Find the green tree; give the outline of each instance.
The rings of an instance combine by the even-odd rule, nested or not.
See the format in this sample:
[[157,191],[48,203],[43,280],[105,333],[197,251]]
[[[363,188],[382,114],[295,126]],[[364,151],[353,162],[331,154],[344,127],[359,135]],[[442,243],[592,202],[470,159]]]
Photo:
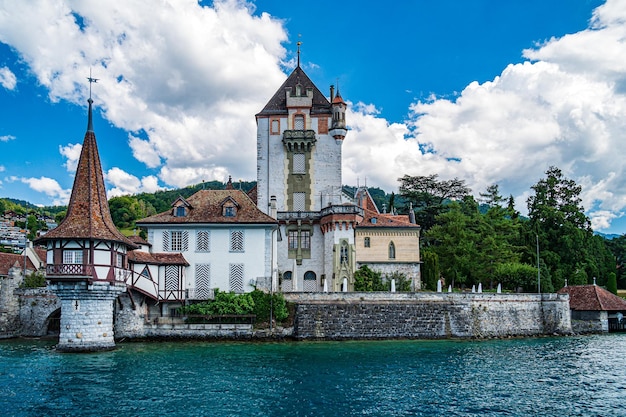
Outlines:
[[446,211],[446,206],[450,201],[459,200],[468,195],[470,190],[466,185],[464,181],[457,178],[450,180],[438,180],[438,174],[434,174],[427,176],[410,176],[406,175],[398,179],[400,182],[399,193],[407,202],[411,202],[416,211],[416,221],[421,226],[423,231],[426,231],[435,225],[435,220],[438,215]]
[[437,253],[430,248],[423,251],[422,254],[423,269],[422,274],[422,283],[425,289],[435,291],[437,287],[437,282],[440,276],[439,267],[439,261]]
[[617,283],[616,274],[613,272],[611,272],[608,277],[607,284],[607,290],[616,295],[617,295]]
[[354,285],[355,291],[364,291],[368,292],[373,291],[383,291],[388,290],[384,284],[380,273],[376,271],[371,270],[367,265],[363,265],[354,273],[354,277],[355,283]]
[[607,275],[611,268],[607,255],[606,247],[602,247],[603,243],[594,238],[588,219],[581,204],[580,194],[583,189],[572,180],[566,178],[558,168],[550,167],[546,172],[546,177],[530,188],[535,192],[527,200],[529,215],[528,233],[539,237],[540,257],[544,260],[552,278],[552,284],[557,288],[561,287],[566,279],[573,284],[586,284],[592,276],[598,276],[601,280],[606,281]]

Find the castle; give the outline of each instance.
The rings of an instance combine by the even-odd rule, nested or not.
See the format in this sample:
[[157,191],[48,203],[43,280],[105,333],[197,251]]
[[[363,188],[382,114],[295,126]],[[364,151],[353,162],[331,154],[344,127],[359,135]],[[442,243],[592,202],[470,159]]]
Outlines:
[[386,276],[398,271],[409,279],[412,290],[420,290],[419,228],[411,214],[380,213],[365,187],[360,187],[354,196],[343,193],[341,167],[343,142],[349,132],[346,117],[347,104],[331,85],[329,98],[325,97],[305,73],[299,64],[257,115],[257,186],[248,194],[233,188],[230,179],[226,190],[202,190],[188,198],[178,198],[169,210],[138,221],[137,225],[147,230],[147,240],[125,237],[115,227],[110,216],[92,118],[92,101],[89,97],[88,123],[66,218],[59,226],[40,238],[37,243],[47,245],[46,270],[49,287],[61,301],[59,351],[91,351],[114,348],[114,314],[126,301],[146,320],[173,316],[181,305],[213,298],[214,289],[243,293],[258,288],[289,293],[325,293],[354,291],[354,272],[364,264]]

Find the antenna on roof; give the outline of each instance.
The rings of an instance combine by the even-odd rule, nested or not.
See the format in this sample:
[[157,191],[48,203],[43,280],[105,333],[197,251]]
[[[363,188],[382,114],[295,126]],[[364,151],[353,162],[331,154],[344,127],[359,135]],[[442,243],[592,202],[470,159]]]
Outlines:
[[[297,67],[300,67],[300,47],[302,43],[300,40],[297,43]],[[301,34],[298,34],[298,38],[300,39],[301,38]]]
[[91,71],[91,67],[90,70],[90,74],[88,78],[87,78],[89,82],[89,97],[88,101],[89,105],[88,112],[88,125],[87,130],[93,132],[92,113],[92,105],[93,101],[91,97],[92,95],[92,83],[97,83],[98,79],[92,77]]

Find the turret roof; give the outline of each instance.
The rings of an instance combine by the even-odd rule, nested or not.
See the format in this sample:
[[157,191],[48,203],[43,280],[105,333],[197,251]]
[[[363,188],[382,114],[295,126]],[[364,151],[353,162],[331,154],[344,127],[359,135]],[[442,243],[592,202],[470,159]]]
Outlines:
[[299,65],[294,70],[285,81],[257,116],[277,114],[287,114],[286,89],[290,87],[292,92],[295,92],[298,84],[302,86],[302,91],[306,92],[307,88],[311,88],[313,93],[311,113],[331,113],[330,104],[328,100],[315,85],[302,69]]
[[58,239],[96,239],[123,243],[130,248],[137,248],[135,244],[119,232],[112,220],[108,204],[100,160],[95,135],[92,124],[92,100],[89,98],[89,106],[88,127],[84,139],[81,153],[78,164],[66,217],[57,227],[49,231],[37,241],[42,241]]

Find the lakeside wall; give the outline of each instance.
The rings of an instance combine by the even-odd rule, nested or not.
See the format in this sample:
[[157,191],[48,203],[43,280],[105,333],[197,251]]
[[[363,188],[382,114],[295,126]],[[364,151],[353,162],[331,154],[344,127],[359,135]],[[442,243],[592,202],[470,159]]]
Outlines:
[[[384,339],[389,338],[478,338],[572,334],[568,294],[431,293],[427,292],[409,293],[374,293],[284,293],[285,298],[295,305],[294,327],[275,329],[274,335],[269,335],[267,330],[255,330],[251,324],[185,324],[181,320],[160,317],[156,320],[147,320],[147,308],[142,299],[132,300],[126,292],[119,296],[115,304],[115,339],[120,340],[146,339],[261,339],[272,337],[306,340]],[[15,336],[44,336],[48,330],[50,315],[61,307],[56,295],[45,289],[15,291],[19,297],[19,315],[20,329],[15,329]]]
[[346,339],[422,338],[478,338],[564,334],[572,334],[569,305],[569,297],[561,294],[514,294],[468,293],[301,293],[284,295],[288,300],[296,304],[296,311],[293,334],[296,339],[304,340],[311,339],[341,340]]

